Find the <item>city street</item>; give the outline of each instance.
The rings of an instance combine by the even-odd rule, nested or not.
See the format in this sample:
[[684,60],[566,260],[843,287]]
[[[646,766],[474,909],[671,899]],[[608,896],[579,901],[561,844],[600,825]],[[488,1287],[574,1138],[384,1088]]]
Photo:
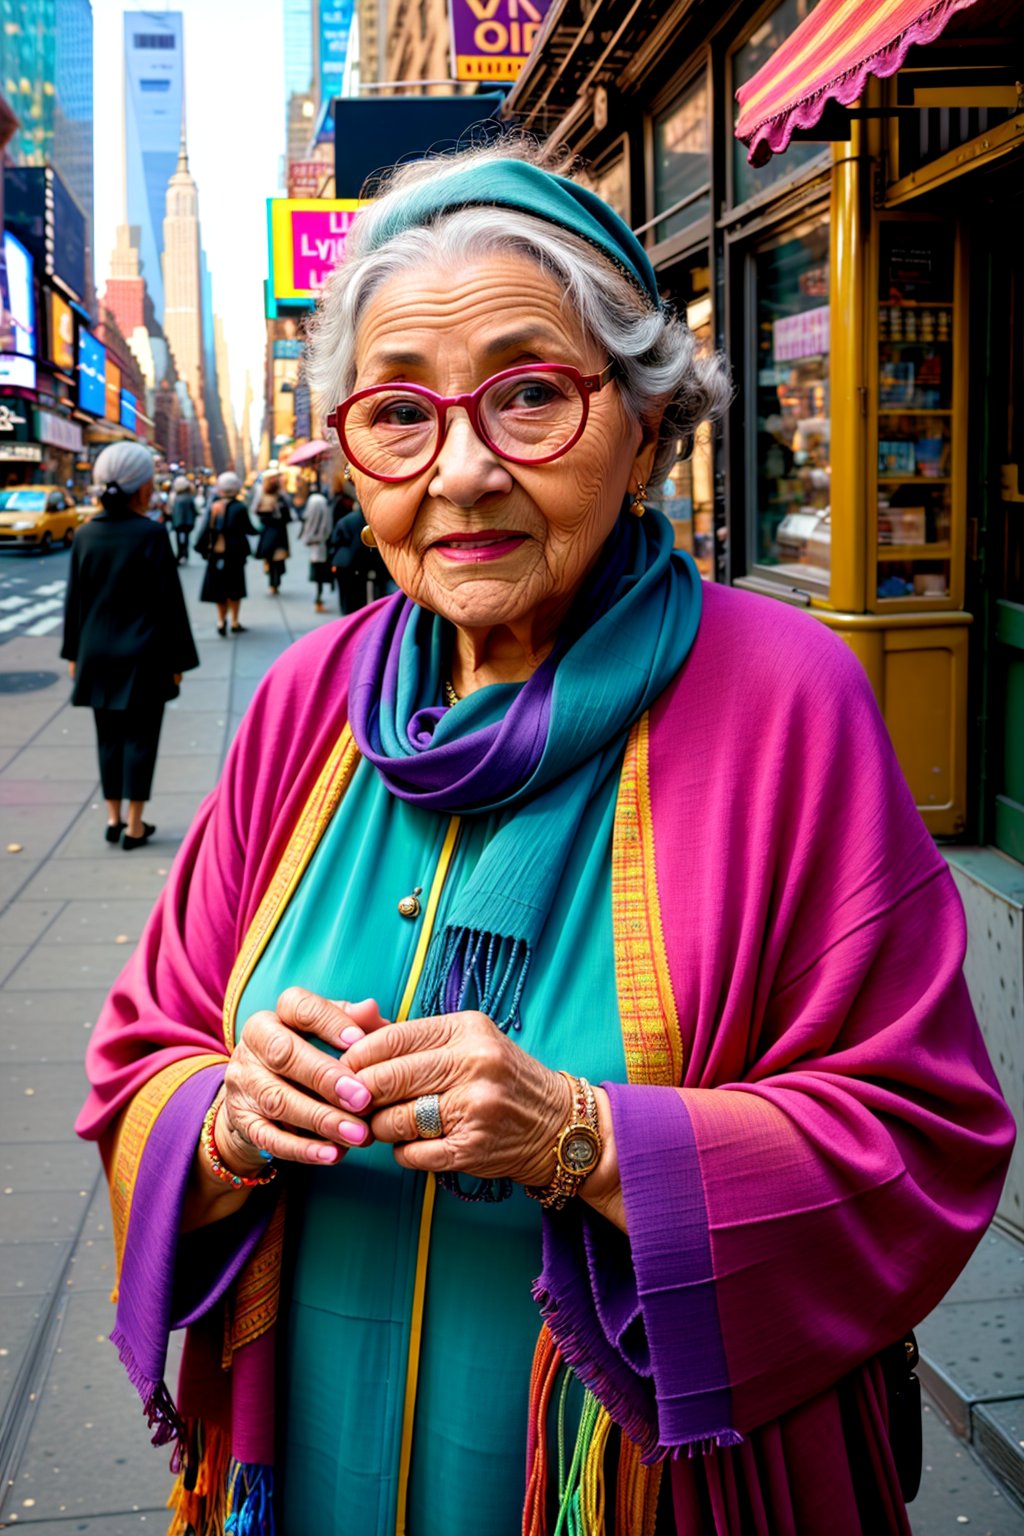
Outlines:
[[[266,599],[257,563],[248,566],[247,636],[222,641],[215,632],[210,610],[196,603],[201,568],[195,559],[182,573],[202,662],[166,715],[152,808],[159,836],[131,857],[104,845],[91,714],[70,707],[57,623],[41,635],[7,629],[0,657],[0,899],[0,1057],[5,1064],[0,1091],[0,1527],[24,1527],[37,1536],[117,1536],[165,1529],[166,1452],[151,1448],[139,1404],[110,1345],[112,1261],[108,1203],[94,1147],[76,1142],[71,1124],[84,1093],[82,1054],[101,1001],[135,941],[195,808],[216,777],[228,743],[262,673],[293,638],[332,617],[314,615],[303,559],[291,562],[280,601]],[[980,1536],[1021,1536],[1024,1519],[930,1404],[925,1413],[926,1454],[923,1488],[911,1511],[915,1536],[945,1536],[965,1529]],[[65,555],[42,561],[0,559],[0,614],[36,609],[67,569]]]

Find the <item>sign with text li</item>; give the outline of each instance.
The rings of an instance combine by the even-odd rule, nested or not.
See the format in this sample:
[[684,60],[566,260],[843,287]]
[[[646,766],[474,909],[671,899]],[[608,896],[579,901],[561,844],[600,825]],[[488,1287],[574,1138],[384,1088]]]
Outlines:
[[537,39],[551,0],[449,0],[454,78],[465,81],[514,81],[520,73]]
[[270,293],[274,301],[293,308],[310,308],[327,278],[342,258],[346,239],[359,210],[366,205],[363,199],[268,199],[270,259]]

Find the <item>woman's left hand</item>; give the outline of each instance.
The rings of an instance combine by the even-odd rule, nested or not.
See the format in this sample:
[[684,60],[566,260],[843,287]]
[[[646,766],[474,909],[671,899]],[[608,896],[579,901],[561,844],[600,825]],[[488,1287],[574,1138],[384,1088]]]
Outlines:
[[173,679],[174,685],[180,687],[183,679],[183,674],[174,674]]
[[69,661],[68,665],[69,671],[69,676],[70,680],[74,681],[76,676],[76,661]]
[[[364,1112],[376,1140],[395,1144],[395,1159],[401,1166],[421,1171],[461,1173],[487,1179],[509,1178],[524,1185],[546,1186],[554,1174],[554,1145],[572,1110],[572,1092],[564,1076],[545,1067],[508,1038],[483,1013],[467,1011],[393,1024],[380,1019],[379,1011],[361,1039],[359,1030],[345,1031],[355,1039],[342,1061],[372,1095],[372,1108]],[[421,1139],[414,1118],[415,1099],[437,1093],[444,1134],[434,1139]]]

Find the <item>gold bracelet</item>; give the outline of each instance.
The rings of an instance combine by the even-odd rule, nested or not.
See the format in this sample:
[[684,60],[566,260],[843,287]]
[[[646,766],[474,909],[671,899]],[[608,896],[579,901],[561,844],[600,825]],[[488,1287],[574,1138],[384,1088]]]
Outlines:
[[525,1187],[527,1195],[539,1202],[544,1209],[558,1211],[576,1194],[584,1181],[598,1164],[603,1150],[594,1091],[587,1079],[562,1072],[573,1092],[573,1105],[569,1121],[559,1134],[554,1149],[556,1167],[552,1180],[544,1187]]
[[[235,1188],[249,1188],[267,1185],[273,1181],[277,1174],[277,1166],[271,1162],[260,1175],[250,1176],[235,1174],[225,1166],[216,1145],[214,1130],[216,1116],[222,1101],[218,1097],[210,1107],[203,1122],[200,1139],[200,1146],[206,1152],[210,1169],[219,1180]],[[261,1152],[261,1156],[269,1156]]]

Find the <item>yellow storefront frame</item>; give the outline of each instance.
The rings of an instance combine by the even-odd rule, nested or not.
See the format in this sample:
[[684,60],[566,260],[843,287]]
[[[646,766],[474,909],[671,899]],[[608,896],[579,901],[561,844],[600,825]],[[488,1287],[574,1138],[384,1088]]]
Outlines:
[[831,571],[828,597],[809,592],[810,611],[844,640],[864,666],[920,813],[933,836],[958,836],[966,825],[967,778],[968,637],[971,615],[963,611],[965,536],[963,415],[966,391],[966,261],[963,240],[957,233],[955,287],[957,345],[954,358],[953,405],[957,427],[949,596],[926,604],[919,599],[879,601],[875,595],[877,540],[877,289],[879,218],[872,209],[865,180],[871,176],[876,133],[854,121],[851,142],[834,146],[831,195]]

